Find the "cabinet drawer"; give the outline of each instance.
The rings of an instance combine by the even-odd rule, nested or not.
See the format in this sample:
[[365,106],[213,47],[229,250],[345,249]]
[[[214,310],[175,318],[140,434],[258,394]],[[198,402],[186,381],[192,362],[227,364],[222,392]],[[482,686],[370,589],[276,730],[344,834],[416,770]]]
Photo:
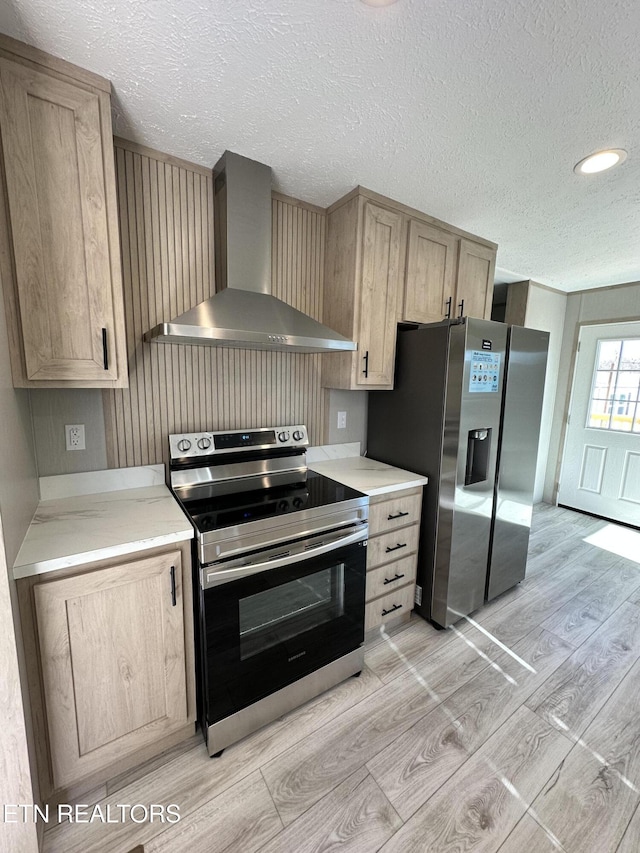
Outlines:
[[415,582],[417,563],[417,553],[373,570],[367,573],[366,584],[366,600],[368,601],[379,596],[391,593],[410,582]]
[[369,511],[369,523],[371,536],[418,522],[420,518],[422,499],[422,492],[415,494],[402,496],[380,503],[371,504]]
[[413,607],[415,590],[415,585],[413,583],[391,592],[365,605],[365,633],[387,621],[410,613]]
[[415,524],[412,526],[371,538],[368,542],[367,565],[368,570],[377,566],[405,557],[417,550],[419,535],[419,525]]

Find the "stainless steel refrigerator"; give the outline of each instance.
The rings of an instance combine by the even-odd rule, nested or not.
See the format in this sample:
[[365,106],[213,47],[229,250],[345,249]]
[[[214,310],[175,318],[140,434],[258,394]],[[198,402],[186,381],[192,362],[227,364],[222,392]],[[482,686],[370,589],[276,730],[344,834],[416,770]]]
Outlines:
[[523,579],[525,575],[549,333],[477,319],[464,319],[399,330],[394,391],[369,393],[367,452],[370,457],[428,476],[423,507],[418,563],[416,608],[422,616],[446,628]]

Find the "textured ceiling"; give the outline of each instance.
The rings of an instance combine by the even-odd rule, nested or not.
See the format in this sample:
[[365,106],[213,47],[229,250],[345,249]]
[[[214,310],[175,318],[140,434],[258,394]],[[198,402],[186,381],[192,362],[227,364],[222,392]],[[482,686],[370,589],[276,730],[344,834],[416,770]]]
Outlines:
[[[530,278],[566,291],[640,280],[640,13],[637,0],[401,0],[387,8],[372,8],[356,0],[2,0],[0,30],[109,78],[113,82],[117,134],[211,167],[226,148],[272,165],[278,190],[325,207],[359,183],[498,243],[499,281]],[[604,147],[627,148],[630,157],[620,168],[588,178],[575,176],[571,167],[586,154]]]

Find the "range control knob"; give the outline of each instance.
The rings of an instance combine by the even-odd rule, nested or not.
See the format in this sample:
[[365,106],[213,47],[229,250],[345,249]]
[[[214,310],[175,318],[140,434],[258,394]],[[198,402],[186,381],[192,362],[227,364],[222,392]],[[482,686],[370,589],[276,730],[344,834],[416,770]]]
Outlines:
[[211,445],[211,439],[205,436],[197,440],[197,445],[200,450],[207,450]]
[[289,502],[285,499],[283,499],[278,502],[277,506],[279,511],[281,512],[285,512],[287,511],[289,507]]
[[293,432],[293,438],[295,441],[299,441],[303,440],[304,436],[304,434],[301,430],[297,430]]
[[298,509],[302,507],[304,503],[303,499],[299,497],[295,497],[293,500],[293,504],[294,508]]
[[281,442],[285,442],[289,440],[290,436],[289,432],[287,431],[283,431],[278,434],[278,440]]
[[178,450],[182,452],[188,451],[191,447],[191,440],[184,438],[178,441],[177,446]]

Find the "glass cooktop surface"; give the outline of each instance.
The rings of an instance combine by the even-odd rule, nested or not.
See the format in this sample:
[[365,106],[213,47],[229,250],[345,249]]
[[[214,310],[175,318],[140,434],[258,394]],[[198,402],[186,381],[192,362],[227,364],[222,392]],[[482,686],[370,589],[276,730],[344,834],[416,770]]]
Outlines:
[[334,504],[353,499],[364,497],[362,493],[319,474],[308,471],[305,480],[299,483],[271,488],[205,498],[180,501],[198,530],[202,533],[239,524]]

